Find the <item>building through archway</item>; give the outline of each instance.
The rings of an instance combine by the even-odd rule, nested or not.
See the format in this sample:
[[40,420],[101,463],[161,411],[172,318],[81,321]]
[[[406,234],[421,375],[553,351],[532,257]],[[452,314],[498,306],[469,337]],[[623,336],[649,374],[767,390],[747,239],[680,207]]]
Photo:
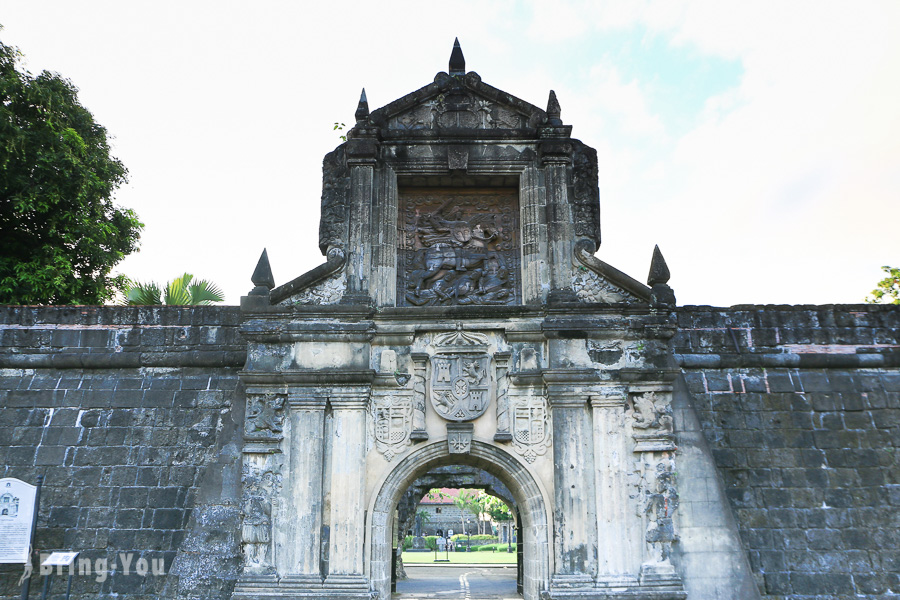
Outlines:
[[392,542],[395,528],[394,509],[407,488],[419,477],[433,468],[451,464],[462,464],[482,469],[500,479],[512,494],[522,520],[522,540],[525,559],[522,572],[524,598],[538,598],[543,583],[550,573],[549,528],[550,518],[545,495],[532,475],[512,456],[505,450],[473,440],[471,452],[464,455],[451,454],[446,443],[437,442],[423,446],[400,462],[384,481],[372,505],[371,566],[371,582],[373,590],[378,591],[381,597],[390,597]]

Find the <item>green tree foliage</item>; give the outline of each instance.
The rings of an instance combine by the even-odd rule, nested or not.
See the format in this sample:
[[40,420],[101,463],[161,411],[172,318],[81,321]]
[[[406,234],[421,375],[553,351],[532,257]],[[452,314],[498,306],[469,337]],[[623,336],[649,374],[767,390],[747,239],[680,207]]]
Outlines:
[[485,504],[485,511],[490,517],[492,521],[497,522],[513,520],[512,514],[507,504],[498,498],[493,496],[487,495],[487,500]]
[[881,303],[900,304],[900,268],[895,268],[888,266],[883,266],[882,269],[888,276],[878,282],[877,286],[866,300],[869,303]]
[[126,283],[124,276],[110,276],[111,268],[137,248],[142,223],[133,211],[115,206],[112,201],[113,192],[126,180],[127,171],[120,161],[111,156],[106,131],[78,101],[76,86],[60,76],[46,71],[35,77],[19,68],[19,50],[0,43],[0,303],[33,304],[97,304],[109,299]]
[[205,305],[225,300],[221,289],[215,284],[207,280],[194,280],[193,274],[185,273],[183,275],[172,280],[163,288],[153,282],[146,283],[132,282],[127,282],[125,288],[125,304],[130,305]]

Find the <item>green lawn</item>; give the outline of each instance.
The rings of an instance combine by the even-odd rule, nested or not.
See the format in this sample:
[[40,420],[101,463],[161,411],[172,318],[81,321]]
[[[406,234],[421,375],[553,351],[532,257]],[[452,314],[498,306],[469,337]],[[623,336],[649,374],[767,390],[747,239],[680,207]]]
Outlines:
[[[451,564],[516,564],[516,553],[483,551],[481,552],[460,552],[438,553],[438,558],[442,559],[448,557]],[[435,553],[433,552],[403,552],[402,556],[404,564],[431,564],[438,565],[447,563],[434,563]]]

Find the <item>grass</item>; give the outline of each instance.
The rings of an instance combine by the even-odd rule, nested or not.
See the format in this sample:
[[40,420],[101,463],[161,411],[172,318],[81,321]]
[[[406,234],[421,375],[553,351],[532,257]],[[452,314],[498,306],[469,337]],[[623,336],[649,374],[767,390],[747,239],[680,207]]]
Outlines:
[[[439,558],[449,557],[451,564],[516,564],[516,553],[482,551],[480,552],[450,552],[446,554],[442,552],[437,553]],[[403,552],[402,556],[404,564],[425,564],[438,565],[447,563],[434,563],[435,553],[433,552]]]

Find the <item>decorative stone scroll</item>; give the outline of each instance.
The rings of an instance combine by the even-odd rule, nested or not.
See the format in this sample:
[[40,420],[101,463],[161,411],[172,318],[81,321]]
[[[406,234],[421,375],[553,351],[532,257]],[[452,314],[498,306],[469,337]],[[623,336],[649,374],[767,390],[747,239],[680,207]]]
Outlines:
[[315,305],[326,305],[339,303],[346,289],[346,275],[343,271],[325,279],[314,285],[301,291],[297,294],[282,302],[282,304]]
[[244,439],[250,441],[280,441],[283,437],[283,425],[284,419],[283,408],[286,396],[273,393],[264,394],[248,394],[244,428]]
[[448,189],[401,190],[399,211],[398,284],[398,304],[407,306],[492,305],[519,304],[521,300],[519,266],[519,212],[517,191],[504,189],[464,190]]
[[374,396],[370,405],[373,435],[377,449],[389,462],[406,447],[411,444],[413,405],[411,398],[396,395]]
[[572,281],[573,289],[578,299],[583,302],[592,303],[631,303],[641,301],[623,289],[615,285],[591,270],[584,266],[578,266],[574,268]]

